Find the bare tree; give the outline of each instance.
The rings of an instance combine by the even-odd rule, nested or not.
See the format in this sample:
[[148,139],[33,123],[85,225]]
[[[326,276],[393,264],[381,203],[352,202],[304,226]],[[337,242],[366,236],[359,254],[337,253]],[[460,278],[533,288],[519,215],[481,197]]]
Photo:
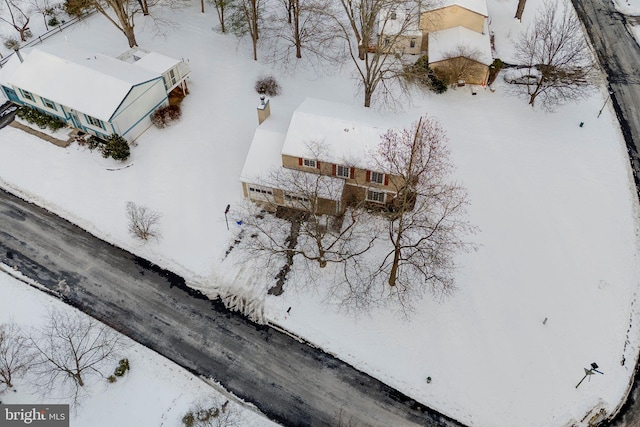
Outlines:
[[480,74],[484,79],[485,70],[479,62],[481,55],[480,51],[469,47],[465,45],[460,45],[444,55],[444,60],[440,66],[433,66],[436,73],[440,78],[448,84],[454,84],[461,80],[467,80],[470,78],[477,80]]
[[96,375],[104,377],[102,370],[108,362],[117,360],[119,353],[125,349],[123,337],[107,326],[79,312],[51,310],[48,314],[46,324],[37,330],[36,334],[30,338],[31,343],[38,353],[34,367],[38,384],[43,392],[56,388],[71,392],[72,397],[77,401],[81,390],[89,377]]
[[225,23],[226,13],[232,8],[233,0],[206,0],[214,4],[217,14],[220,25],[220,29],[222,33],[226,33],[227,29]]
[[4,13],[0,13],[0,21],[4,22],[12,26],[19,34],[22,42],[26,42],[29,31],[30,16],[26,12],[26,4],[25,4],[19,0],[3,0],[4,7],[3,10],[10,16],[7,18]]
[[377,275],[385,278],[393,294],[403,307],[410,307],[412,298],[421,295],[426,289],[437,295],[446,295],[454,290],[454,255],[473,246],[463,239],[475,229],[466,219],[467,193],[462,187],[449,181],[452,168],[446,143],[447,139],[444,131],[437,121],[424,115],[412,128],[400,131],[390,130],[382,136],[375,159],[379,169],[392,176],[400,177],[391,184],[397,195],[389,204],[387,239],[390,248],[379,265]]
[[263,0],[234,0],[232,4],[230,18],[231,30],[236,36],[241,37],[247,34],[251,37],[253,52],[253,59],[257,61],[257,49],[259,37],[259,28],[262,21],[262,14]]
[[522,16],[525,8],[526,2],[528,0],[520,0],[518,1],[517,10],[515,16],[515,18],[521,21],[522,20]]
[[145,241],[160,237],[159,222],[161,214],[143,206],[140,206],[133,202],[129,201],[126,205],[126,213],[128,221],[128,229],[131,236]]
[[197,402],[192,405],[187,413],[182,417],[182,422],[185,427],[240,427],[246,424],[246,422],[237,408],[227,400],[223,404],[219,398],[212,397]]
[[532,77],[521,86],[525,88],[531,107],[539,98],[544,109],[552,109],[556,106],[585,97],[595,85],[595,62],[586,40],[579,20],[569,2],[563,2],[562,8],[558,7],[559,2],[547,0],[531,27],[522,35],[514,46],[516,51],[516,58]]
[[15,324],[13,322],[0,325],[0,384],[4,384],[8,388],[13,388],[13,379],[23,376],[31,367],[34,357],[29,339],[21,334]]
[[[337,36],[344,39],[348,53],[356,68],[359,83],[364,91],[364,106],[370,108],[374,92],[382,90],[385,101],[392,101],[398,89],[404,88],[403,84],[401,56],[402,52],[402,40],[410,29],[417,29],[418,15],[418,3],[405,0],[340,0],[340,6],[338,10],[334,8],[327,8],[325,14],[336,23],[339,29]],[[379,34],[382,39],[382,44],[378,39]]]
[[[341,264],[361,256],[372,247],[376,237],[369,234],[369,229],[361,219],[361,212],[356,209],[348,209],[344,215],[335,216],[335,208],[332,201],[341,201],[342,188],[336,185],[335,178],[299,171],[279,168],[272,173],[267,180],[270,187],[284,190],[282,197],[290,209],[279,208],[273,199],[264,201],[270,211],[278,211],[278,220],[270,214],[258,212],[250,208],[241,213],[245,233],[256,237],[244,240],[242,248],[252,256],[282,256],[291,257],[298,256],[323,268],[330,264]],[[283,235],[283,220],[289,222],[294,229],[294,233]]]
[[325,11],[332,6],[332,0],[283,0],[284,9],[275,9],[263,25],[263,32],[266,36],[268,48],[271,52],[271,62],[282,65],[288,65],[293,59],[298,60],[305,56],[309,58],[312,65],[317,66],[322,62],[313,60],[317,58],[333,61],[341,61],[342,45],[341,40],[336,38],[337,29],[332,20],[326,19]]
[[29,2],[33,9],[42,15],[46,30],[49,30],[48,22],[48,18],[54,15],[54,5],[52,4],[52,0],[30,0]]

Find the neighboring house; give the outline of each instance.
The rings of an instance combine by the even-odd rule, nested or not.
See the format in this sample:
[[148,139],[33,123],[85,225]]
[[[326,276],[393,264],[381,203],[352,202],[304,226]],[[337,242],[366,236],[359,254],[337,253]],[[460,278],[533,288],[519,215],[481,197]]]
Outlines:
[[30,107],[59,118],[71,127],[104,139],[112,134],[117,134],[131,142],[152,125],[150,115],[157,109],[168,104],[168,92],[179,85],[184,90],[189,69],[186,64],[159,54],[138,50],[135,58],[132,50],[129,59],[118,59],[80,49],[67,43],[57,45],[36,47],[29,52],[18,52],[0,71],[0,88],[8,99],[18,104]]
[[[310,208],[323,214],[341,215],[350,204],[363,202],[372,207],[383,207],[393,202],[402,181],[397,177],[388,175],[377,169],[371,158],[380,141],[380,137],[388,128],[378,126],[380,119],[375,113],[363,107],[354,107],[337,103],[307,98],[294,112],[288,125],[285,118],[273,116],[263,122],[255,132],[240,178],[245,196],[255,202],[271,209],[278,206],[297,208]],[[316,200],[309,200],[309,194],[301,194],[298,189],[301,181],[307,181],[318,188]],[[282,181],[274,182],[272,178],[273,171],[280,168],[295,181],[290,185]]]
[[382,11],[379,17],[378,22],[379,35],[378,49],[385,53],[414,54],[421,54],[423,33],[419,27],[418,6],[417,4],[412,8],[394,8]]
[[[465,83],[483,85],[487,83],[489,76],[489,68],[493,61],[488,26],[488,13],[486,0],[440,0],[434,8],[419,10],[419,23],[416,17],[407,16],[404,10],[391,9],[395,14],[391,15],[389,11],[381,12],[380,25],[379,47],[386,51],[392,51],[413,54],[426,53],[431,68]],[[389,23],[389,16],[400,18],[410,24],[403,27]],[[414,48],[417,41],[419,41],[419,49]]]

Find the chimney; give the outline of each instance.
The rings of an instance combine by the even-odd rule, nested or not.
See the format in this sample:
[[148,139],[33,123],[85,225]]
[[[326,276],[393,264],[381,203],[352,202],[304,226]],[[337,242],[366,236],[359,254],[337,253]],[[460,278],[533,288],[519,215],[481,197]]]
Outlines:
[[262,124],[270,115],[270,108],[269,101],[270,100],[266,99],[265,95],[261,95],[260,98],[260,103],[257,108],[257,109],[259,124]]
[[18,47],[15,47],[14,50],[17,56],[21,63],[24,62],[23,58],[20,52]]

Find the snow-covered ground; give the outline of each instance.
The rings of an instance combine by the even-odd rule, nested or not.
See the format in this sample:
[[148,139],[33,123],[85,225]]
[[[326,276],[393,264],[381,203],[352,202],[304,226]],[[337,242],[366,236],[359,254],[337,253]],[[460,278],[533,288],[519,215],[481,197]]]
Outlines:
[[[109,384],[106,380],[93,377],[85,386],[89,391],[70,412],[70,425],[98,427],[129,426],[155,426],[178,427],[183,425],[181,420],[194,404],[215,396],[221,403],[229,399],[206,382],[147,348],[127,339],[130,344],[120,357],[128,357],[131,368],[117,383]],[[49,309],[76,311],[70,307],[56,299],[41,292],[6,273],[0,274],[0,324],[11,321],[24,330],[42,325]],[[66,399],[56,395],[40,396],[30,383],[28,377],[15,381],[15,391],[10,390],[0,394],[0,401],[6,404],[69,403]],[[276,425],[258,413],[232,400],[230,406],[239,412],[243,421],[241,425],[267,427]]]
[[[224,254],[239,227],[230,217],[231,231],[227,231],[224,215],[226,204],[238,204],[242,196],[238,179],[257,121],[253,84],[257,75],[274,74],[282,85],[283,95],[271,99],[271,120],[286,120],[306,96],[359,105],[348,64],[333,75],[318,75],[308,68],[285,73],[267,63],[252,61],[249,44],[215,32],[216,12],[199,13],[199,2],[193,1],[190,8],[172,13],[181,26],[163,38],[154,36],[150,24],[142,19],[135,27],[140,46],[189,61],[192,71],[181,121],[163,130],[151,128],[136,142],[128,169],[110,172],[98,153],[73,145],[63,150],[10,127],[0,131],[0,184],[67,218],[107,240],[150,259],[185,276],[188,282],[211,294],[237,284],[254,285],[264,302],[266,317],[420,401],[474,427],[563,426],[572,419],[581,420],[596,404],[612,411],[622,399],[634,366],[640,335],[636,297],[640,277],[638,241],[638,207],[626,153],[615,115],[607,104],[600,118],[596,117],[606,98],[601,93],[549,113],[530,109],[525,101],[508,95],[500,78],[492,91],[480,88],[474,97],[466,87],[442,95],[418,94],[404,110],[384,113],[414,118],[425,113],[435,116],[448,132],[457,180],[468,188],[471,200],[470,219],[481,231],[474,238],[480,250],[459,257],[458,292],[441,302],[426,298],[416,303],[416,311],[407,322],[384,308],[355,319],[326,304],[323,293],[291,281],[282,297],[264,296],[265,279],[261,271],[223,261]],[[126,39],[100,15],[46,42],[68,42],[115,56],[127,49]],[[488,0],[498,57],[511,58],[511,41],[528,25],[540,0],[529,0],[522,24],[513,19],[517,0]],[[128,236],[124,208],[129,199],[161,213],[162,240],[142,246]],[[574,388],[593,361],[605,372]]]
[[613,0],[614,3],[619,11],[625,14],[629,15],[640,16],[640,0]]

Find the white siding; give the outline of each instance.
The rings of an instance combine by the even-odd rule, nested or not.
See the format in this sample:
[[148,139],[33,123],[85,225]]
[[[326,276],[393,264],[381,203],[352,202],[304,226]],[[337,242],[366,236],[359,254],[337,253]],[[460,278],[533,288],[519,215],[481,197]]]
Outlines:
[[157,108],[167,102],[167,96],[162,79],[157,79],[150,82],[134,87],[125,98],[113,117],[112,122],[118,133],[124,136],[127,140],[132,141],[151,125],[148,115]]

